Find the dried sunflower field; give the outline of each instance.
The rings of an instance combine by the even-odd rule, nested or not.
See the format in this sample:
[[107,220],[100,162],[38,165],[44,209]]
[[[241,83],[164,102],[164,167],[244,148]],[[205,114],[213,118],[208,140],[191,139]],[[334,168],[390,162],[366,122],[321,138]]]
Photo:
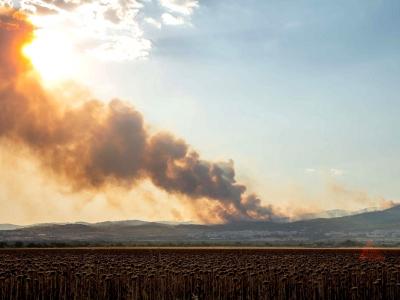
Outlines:
[[192,248],[94,248],[92,249],[30,249],[0,250],[0,299],[167,299],[400,299],[400,250],[320,249]]

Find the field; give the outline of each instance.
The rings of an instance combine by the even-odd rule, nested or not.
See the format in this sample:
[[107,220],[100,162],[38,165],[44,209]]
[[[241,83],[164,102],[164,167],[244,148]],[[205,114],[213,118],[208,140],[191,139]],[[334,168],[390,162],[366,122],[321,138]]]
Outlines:
[[18,249],[0,250],[0,299],[400,299],[400,251],[387,249],[299,249],[213,248],[97,248],[95,249]]

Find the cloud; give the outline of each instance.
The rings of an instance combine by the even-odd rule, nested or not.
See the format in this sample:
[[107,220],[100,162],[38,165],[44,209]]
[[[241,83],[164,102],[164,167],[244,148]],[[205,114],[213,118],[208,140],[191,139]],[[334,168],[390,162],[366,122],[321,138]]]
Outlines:
[[198,8],[199,4],[197,0],[160,0],[160,4],[171,12],[177,13],[188,16],[192,14],[195,9]]
[[162,24],[158,21],[153,18],[148,17],[149,18],[147,18],[144,19],[146,23],[147,21],[147,23],[152,25],[157,28],[160,29],[162,28]]
[[181,17],[177,17],[172,15],[168,13],[164,13],[162,16],[162,20],[164,24],[169,25],[181,25],[185,23],[184,19]]
[[345,174],[345,171],[341,169],[333,168],[327,169],[329,170],[323,169],[311,168],[307,168],[303,171],[307,174],[327,174],[331,176],[341,176]]
[[[83,51],[103,60],[120,61],[140,59],[148,57],[152,47],[151,41],[146,36],[140,24],[147,23],[161,29],[161,23],[169,25],[181,25],[186,23],[199,5],[198,1],[182,1],[164,0],[159,3],[160,15],[149,15],[147,8],[154,4],[149,1],[127,0],[107,0],[101,1],[85,0],[0,0],[0,7],[9,7],[20,10],[33,17],[33,22],[40,28],[37,30],[52,30],[70,40],[78,48]],[[183,16],[175,16],[170,13],[179,14]]]
[[24,148],[40,162],[42,170],[50,177],[58,179],[62,185],[70,187],[72,192],[100,191],[110,186],[130,190],[145,180],[149,180],[158,188],[170,194],[185,197],[194,208],[200,200],[208,200],[210,205],[203,207],[202,214],[207,215],[208,219],[226,221],[249,220],[270,220],[277,217],[271,206],[264,206],[257,196],[247,192],[246,186],[237,182],[233,161],[215,162],[202,159],[200,155],[183,140],[167,132],[150,132],[141,113],[123,101],[115,99],[108,103],[95,100],[84,100],[80,102],[75,99],[61,101],[66,95],[59,96],[44,89],[40,81],[32,71],[30,63],[21,54],[23,46],[32,38],[33,27],[22,16],[11,11],[0,13],[0,77],[0,138],[17,147]]

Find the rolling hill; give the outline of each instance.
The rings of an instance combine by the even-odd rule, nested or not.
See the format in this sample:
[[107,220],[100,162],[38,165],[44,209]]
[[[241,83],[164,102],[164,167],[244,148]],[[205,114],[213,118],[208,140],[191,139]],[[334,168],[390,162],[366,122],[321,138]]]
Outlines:
[[0,231],[0,242],[7,243],[17,242],[30,243],[54,243],[58,242],[71,243],[113,244],[162,243],[188,244],[205,243],[217,244],[232,243],[242,243],[246,244],[262,243],[275,245],[288,244],[292,245],[320,243],[335,244],[350,240],[361,243],[371,240],[381,244],[395,244],[400,243],[400,206],[396,206],[386,210],[369,212],[354,215],[334,218],[322,218],[283,223],[251,221],[212,225],[178,224],[165,222],[161,223],[141,221],[137,220],[113,222],[57,224],[41,224],[24,227],[9,225]]

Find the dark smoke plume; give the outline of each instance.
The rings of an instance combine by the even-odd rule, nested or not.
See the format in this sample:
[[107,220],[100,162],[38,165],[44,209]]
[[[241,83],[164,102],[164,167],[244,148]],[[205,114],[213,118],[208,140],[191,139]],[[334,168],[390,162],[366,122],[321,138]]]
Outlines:
[[67,182],[74,190],[99,189],[108,185],[116,185],[130,188],[139,181],[148,178],[158,187],[168,192],[185,196],[194,201],[203,197],[216,202],[212,212],[222,221],[249,220],[269,220],[274,216],[271,207],[262,206],[260,200],[254,195],[246,195],[246,186],[236,183],[233,162],[215,163],[203,160],[184,141],[168,133],[159,133],[152,135],[147,131],[141,114],[130,106],[119,100],[114,100],[107,104],[94,100],[86,102],[79,106],[71,106],[46,91],[27,60],[21,53],[23,46],[32,39],[33,27],[19,14],[9,10],[0,12],[0,138],[25,146],[41,161],[44,168],[53,175]]

